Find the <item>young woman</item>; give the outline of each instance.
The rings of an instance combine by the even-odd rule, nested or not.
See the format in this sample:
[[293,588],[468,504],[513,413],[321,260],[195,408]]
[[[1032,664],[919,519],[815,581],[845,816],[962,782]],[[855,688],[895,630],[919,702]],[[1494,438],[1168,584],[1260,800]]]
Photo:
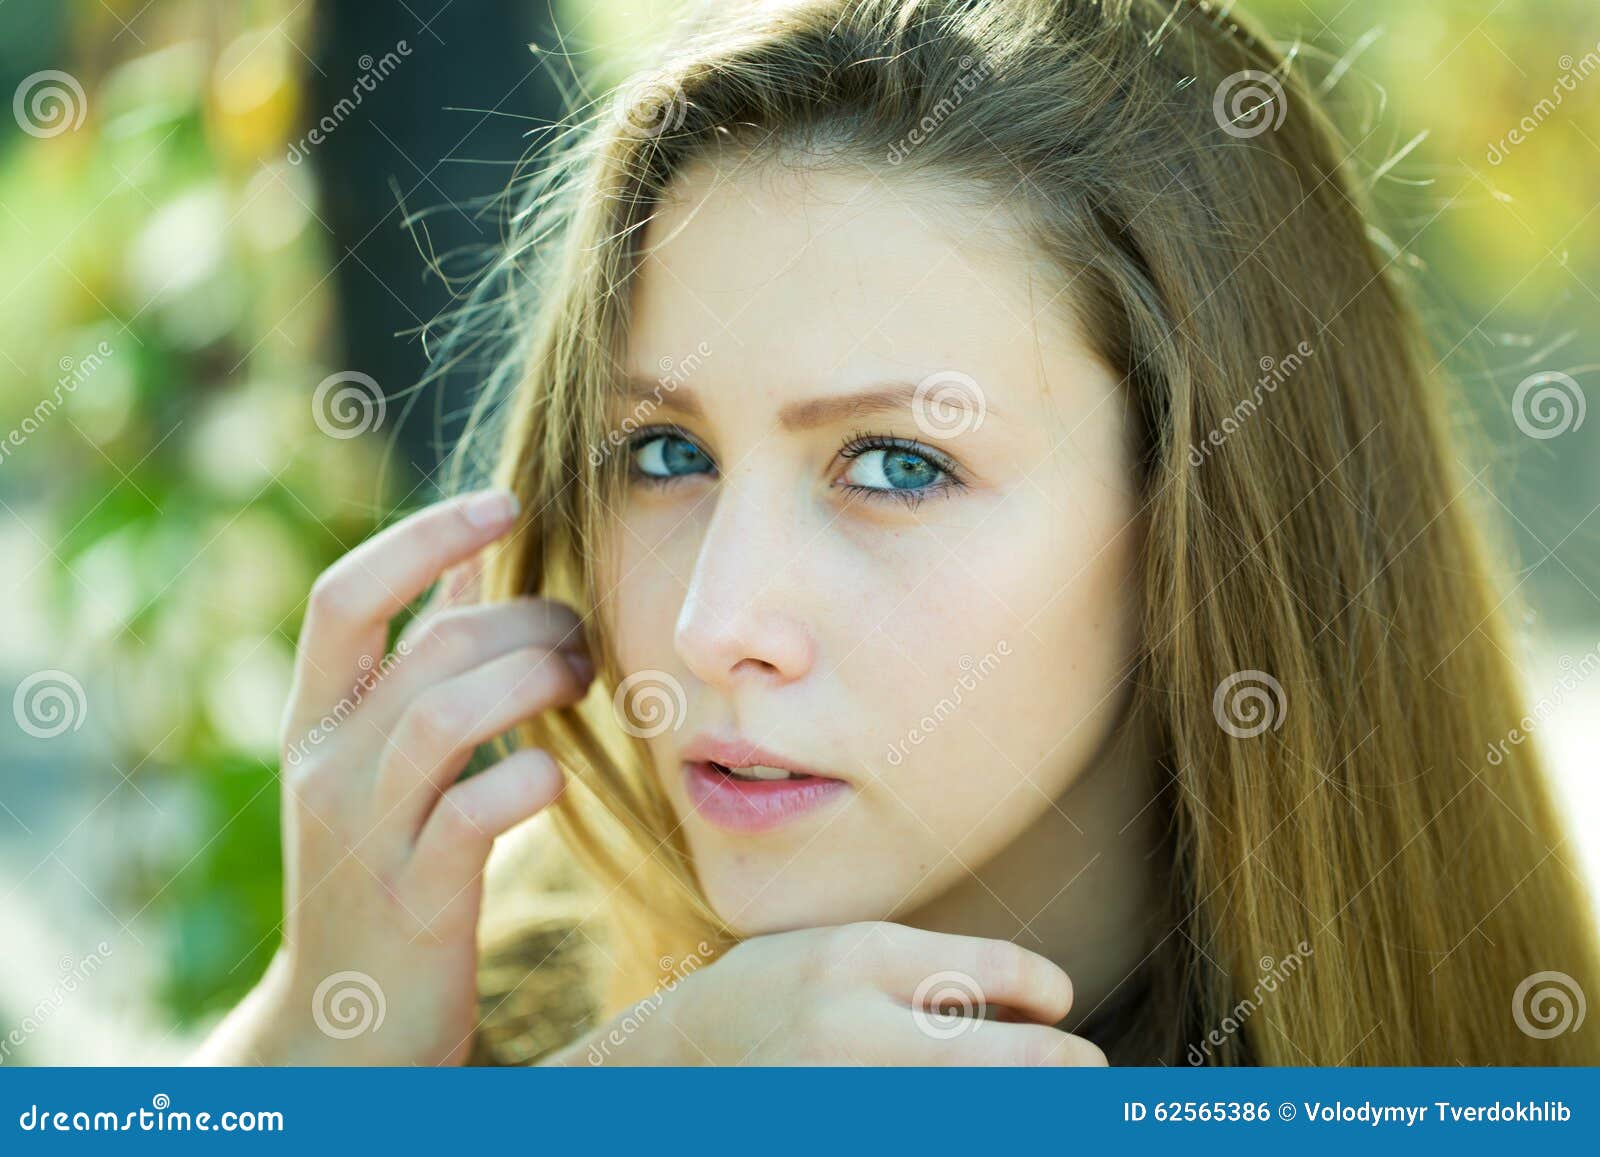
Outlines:
[[[1530,744],[1485,757],[1523,714],[1497,589],[1475,530],[1477,490],[1447,437],[1447,398],[1390,253],[1374,240],[1354,163],[1299,72],[1235,13],[1191,0],[798,0],[712,5],[528,193],[518,233],[456,346],[512,335],[470,446],[499,431],[495,484],[417,513],[350,553],[311,592],[285,731],[285,943],[266,977],[205,1046],[207,1060],[403,1064],[535,1058],[558,1063],[1551,1064],[1600,1061],[1600,1038],[1555,1015],[1598,989],[1594,928],[1569,844]],[[514,933],[478,952],[484,865],[494,837],[543,811],[528,833],[558,864],[520,863],[492,915]],[[389,647],[388,623],[445,572],[444,594]],[[498,763],[463,778],[474,748],[514,728],[520,743]],[[563,918],[552,872],[572,879],[582,918]]]

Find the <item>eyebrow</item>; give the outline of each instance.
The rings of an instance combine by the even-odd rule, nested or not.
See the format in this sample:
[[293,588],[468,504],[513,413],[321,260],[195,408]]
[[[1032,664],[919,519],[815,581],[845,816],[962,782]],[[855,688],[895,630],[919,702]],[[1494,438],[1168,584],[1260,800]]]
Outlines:
[[[836,422],[904,409],[910,406],[918,393],[918,384],[910,382],[885,382],[860,391],[830,395],[788,403],[779,410],[779,425],[790,430],[808,429]],[[633,377],[629,381],[630,398],[658,398],[660,405],[673,408],[691,417],[704,418],[704,408],[693,392],[683,387],[668,390],[659,383]]]

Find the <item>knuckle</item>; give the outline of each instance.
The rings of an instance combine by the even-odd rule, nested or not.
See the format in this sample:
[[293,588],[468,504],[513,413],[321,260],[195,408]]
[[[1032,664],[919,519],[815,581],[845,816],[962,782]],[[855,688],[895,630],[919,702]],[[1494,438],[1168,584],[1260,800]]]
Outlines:
[[978,952],[979,975],[978,980],[980,987],[999,992],[1013,993],[1026,990],[1029,982],[1029,959],[1024,950],[1007,941],[994,940],[983,945]]
[[285,791],[297,810],[325,818],[337,804],[341,785],[339,778],[325,761],[308,759],[285,768],[282,775]]
[[815,999],[804,1002],[790,1014],[788,1028],[790,1042],[800,1059],[812,1062],[826,1061],[837,1055],[849,1026],[833,1002]]
[[818,947],[826,963],[834,965],[853,958],[859,958],[865,948],[875,943],[882,943],[882,939],[889,934],[884,931],[890,926],[875,921],[859,921],[833,927],[826,931],[820,939]]
[[482,818],[473,807],[469,799],[465,799],[453,789],[444,793],[435,811],[434,820],[441,825],[441,833],[446,842],[455,847],[474,846],[492,842]]
[[802,956],[801,965],[802,981],[808,983],[820,983],[839,975],[841,967],[850,960],[853,952],[861,946],[861,935],[859,931],[860,925],[845,925],[825,929],[812,938]]
[[354,618],[361,612],[362,596],[355,583],[339,568],[333,567],[322,572],[313,583],[308,600],[308,612],[324,622]]
[[452,745],[465,733],[470,724],[470,716],[454,701],[438,693],[418,699],[408,710],[405,717],[405,733],[419,744],[432,749]]
[[462,657],[473,648],[474,635],[467,618],[459,610],[445,610],[431,616],[420,626],[411,645],[413,649],[424,652],[430,661],[447,664]]

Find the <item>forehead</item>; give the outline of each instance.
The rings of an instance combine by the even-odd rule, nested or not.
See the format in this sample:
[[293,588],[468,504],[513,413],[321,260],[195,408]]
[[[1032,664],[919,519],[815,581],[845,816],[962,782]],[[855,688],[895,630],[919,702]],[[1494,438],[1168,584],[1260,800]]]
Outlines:
[[628,358],[629,374],[648,380],[699,350],[707,353],[694,370],[697,389],[714,390],[729,382],[787,401],[887,379],[917,379],[954,370],[976,379],[984,389],[1027,395],[1048,388],[1039,365],[1089,357],[1070,323],[1061,278],[1027,259],[1028,245],[1019,227],[991,200],[930,188],[927,181],[852,169],[804,169],[776,162],[704,160],[683,172],[646,230],[644,251],[633,288]]

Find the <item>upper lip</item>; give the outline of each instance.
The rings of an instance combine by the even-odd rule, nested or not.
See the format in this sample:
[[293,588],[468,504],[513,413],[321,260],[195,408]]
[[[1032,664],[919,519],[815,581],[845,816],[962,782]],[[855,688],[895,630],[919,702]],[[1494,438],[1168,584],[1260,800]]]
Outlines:
[[731,769],[759,766],[780,769],[796,774],[833,779],[839,778],[758,746],[751,742],[740,738],[724,738],[701,733],[693,736],[683,749],[682,758],[686,761],[715,763]]

